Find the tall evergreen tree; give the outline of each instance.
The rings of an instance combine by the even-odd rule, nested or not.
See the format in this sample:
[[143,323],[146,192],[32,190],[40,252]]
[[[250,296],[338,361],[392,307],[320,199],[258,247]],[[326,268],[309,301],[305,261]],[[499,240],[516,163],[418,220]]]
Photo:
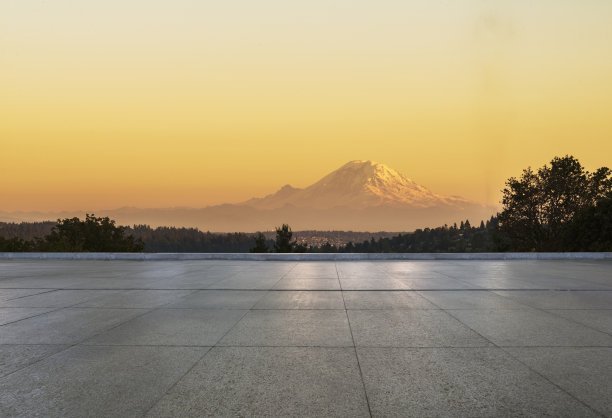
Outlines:
[[293,234],[291,229],[288,224],[282,224],[282,227],[275,227],[276,233],[276,241],[274,245],[275,252],[280,253],[288,253],[293,252],[294,247],[296,243],[291,241],[291,239]]
[[255,246],[250,249],[249,252],[254,253],[265,253],[269,252],[268,246],[267,246],[266,242],[266,238],[263,233],[259,232],[257,232],[255,238]]

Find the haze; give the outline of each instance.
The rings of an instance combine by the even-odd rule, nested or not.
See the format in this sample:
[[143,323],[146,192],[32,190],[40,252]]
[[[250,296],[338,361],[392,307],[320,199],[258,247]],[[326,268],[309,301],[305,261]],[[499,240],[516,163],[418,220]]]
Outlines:
[[127,206],[150,207],[201,206],[242,201],[274,192],[286,183],[303,188],[350,160],[369,159],[383,162],[438,193],[460,196],[486,204],[497,204],[504,181],[529,165],[539,167],[556,155],[574,154],[589,170],[608,165],[612,154],[612,2],[591,0],[491,1],[234,1],[55,1],[3,0],[0,5],[0,211],[91,209]]

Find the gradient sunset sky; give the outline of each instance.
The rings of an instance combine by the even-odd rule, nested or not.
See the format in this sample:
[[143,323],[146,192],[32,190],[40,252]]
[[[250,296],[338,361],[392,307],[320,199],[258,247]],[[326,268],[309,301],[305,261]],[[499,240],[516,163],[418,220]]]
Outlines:
[[313,0],[135,1],[1,0],[0,5],[0,210],[90,210],[128,206],[148,207],[195,206],[241,201],[273,192],[286,183],[303,188],[350,160],[369,159],[384,163],[438,193],[460,195],[486,204],[497,204],[504,181],[529,165],[539,167],[557,155],[574,154],[589,170],[612,165],[612,0],[471,0],[383,1]]

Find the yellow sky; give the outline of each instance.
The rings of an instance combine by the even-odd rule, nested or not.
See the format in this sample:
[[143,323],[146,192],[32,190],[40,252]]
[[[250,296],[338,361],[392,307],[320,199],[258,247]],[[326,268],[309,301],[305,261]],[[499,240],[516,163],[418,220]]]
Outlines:
[[383,162],[436,192],[459,195],[488,204],[498,203],[504,180],[530,165],[539,167],[556,155],[574,154],[590,170],[612,163],[612,1],[604,0],[466,0],[390,1],[320,0],[135,1],[3,0],[0,4],[0,210],[98,209],[125,206],[153,207],[196,206],[239,201],[273,192],[286,183],[303,188],[350,160],[367,159]]

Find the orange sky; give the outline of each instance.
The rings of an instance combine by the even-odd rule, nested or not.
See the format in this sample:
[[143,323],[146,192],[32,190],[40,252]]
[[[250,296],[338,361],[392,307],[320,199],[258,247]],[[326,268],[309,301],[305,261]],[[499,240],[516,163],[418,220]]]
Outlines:
[[491,1],[328,1],[290,2],[277,0],[208,2],[194,1],[56,1],[4,0],[0,4],[0,210],[98,209],[125,206],[153,207],[196,206],[240,201],[274,192],[285,183],[305,187],[350,160],[367,159],[383,162],[438,193],[457,194],[484,203],[497,204],[504,181],[529,165],[539,167],[556,155],[574,154],[590,170],[612,163],[612,2],[591,0]]

